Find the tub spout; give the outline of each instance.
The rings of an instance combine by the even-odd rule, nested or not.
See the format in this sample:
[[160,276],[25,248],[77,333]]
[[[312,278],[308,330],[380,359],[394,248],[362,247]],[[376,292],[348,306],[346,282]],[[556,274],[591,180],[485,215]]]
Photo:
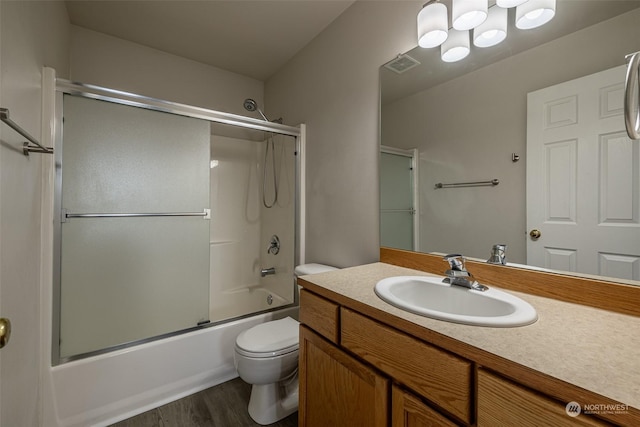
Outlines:
[[261,269],[261,277],[265,277],[268,275],[274,275],[276,274],[275,267],[270,267],[272,268]]

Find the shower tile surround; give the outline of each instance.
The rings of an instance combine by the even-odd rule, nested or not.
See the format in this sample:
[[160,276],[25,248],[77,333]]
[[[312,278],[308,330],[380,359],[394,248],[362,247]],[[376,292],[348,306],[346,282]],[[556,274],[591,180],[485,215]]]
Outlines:
[[[533,305],[538,311],[539,319],[535,324],[521,328],[485,328],[444,322],[412,314],[387,304],[375,295],[372,287],[382,278],[400,275],[429,275],[425,268],[418,270],[382,263],[376,263],[302,278],[304,287],[310,291],[384,323],[467,358],[504,374],[531,388],[543,390],[566,403],[573,400],[585,403],[604,403],[619,402],[628,406],[628,413],[623,420],[612,416],[611,421],[632,425],[640,420],[640,371],[637,357],[637,333],[640,329],[640,317],[618,313],[524,293],[510,291]],[[383,251],[383,261],[390,256]]]
[[[292,281],[285,278],[293,276],[295,241],[294,225],[295,221],[295,138],[277,134],[275,138],[276,168],[279,186],[278,201],[271,209],[264,207],[262,201],[262,184],[266,141],[232,137],[215,134],[211,136],[210,204],[211,208],[210,247],[210,321],[215,322],[292,303],[294,299]],[[272,235],[278,235],[281,242],[281,251],[276,255],[267,253],[266,249]],[[259,269],[275,267],[277,274],[260,278]],[[272,188],[266,186],[266,196],[269,202],[273,199]],[[272,296],[272,305],[267,302],[268,294]],[[221,125],[211,126],[218,131]],[[271,173],[270,161],[267,173]],[[267,184],[271,183],[269,174]]]

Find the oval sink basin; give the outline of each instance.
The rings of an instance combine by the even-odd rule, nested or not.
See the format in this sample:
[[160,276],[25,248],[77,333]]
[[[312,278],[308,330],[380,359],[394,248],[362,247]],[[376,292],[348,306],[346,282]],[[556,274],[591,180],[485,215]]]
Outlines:
[[423,316],[446,321],[470,325],[496,327],[514,327],[532,324],[537,320],[537,314],[534,308],[527,302],[515,296],[503,291],[489,287],[486,291],[473,290],[460,286],[443,283],[443,277],[413,276],[398,276],[381,280],[375,286],[375,293],[383,300],[401,309]]

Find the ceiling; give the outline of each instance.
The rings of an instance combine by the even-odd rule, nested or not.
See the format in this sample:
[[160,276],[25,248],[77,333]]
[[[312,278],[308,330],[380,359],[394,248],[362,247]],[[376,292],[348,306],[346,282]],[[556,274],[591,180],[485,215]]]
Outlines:
[[123,39],[259,80],[264,82],[277,71],[351,5],[355,1],[333,0],[132,0],[68,0],[66,4],[70,22],[75,25]]

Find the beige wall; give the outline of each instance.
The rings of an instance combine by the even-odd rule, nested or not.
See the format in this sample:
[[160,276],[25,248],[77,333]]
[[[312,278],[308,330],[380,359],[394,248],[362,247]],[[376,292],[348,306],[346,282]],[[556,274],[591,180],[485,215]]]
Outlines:
[[[488,259],[493,243],[508,244],[508,261],[526,263],[526,212],[525,208],[526,130],[527,123],[526,96],[529,92],[616,66],[624,64],[624,54],[640,50],[640,11],[636,10],[522,53],[436,87],[383,107],[382,140],[386,146],[397,140],[399,148],[419,148],[421,184],[421,250],[426,251],[453,252]],[[498,187],[464,188],[452,190],[433,190],[436,182],[465,182],[500,178]],[[511,161],[511,153],[518,153],[522,159],[515,164]]]
[[286,123],[295,124],[302,122],[308,124],[307,153],[307,238],[306,261],[323,263],[343,267],[377,261],[379,254],[379,200],[378,177],[379,140],[379,66],[416,45],[415,20],[423,2],[395,1],[359,1],[349,8],[265,84],[265,95],[268,110],[273,114],[284,117]]
[[75,26],[71,26],[71,77],[73,81],[116,89],[170,101],[243,115],[251,115],[243,107],[244,98],[252,98],[263,106],[263,82],[243,76],[107,35]]
[[[42,348],[40,331],[41,319],[40,294],[40,263],[41,231],[40,222],[42,167],[43,154],[22,155],[21,145],[24,139],[3,123],[0,130],[0,316],[10,318],[14,327],[11,341],[1,352],[0,377],[0,426],[36,426],[41,424],[40,375],[40,354],[48,355],[48,349]],[[64,3],[49,1],[1,1],[0,5],[1,25],[1,48],[0,105],[9,109],[13,120],[40,141],[43,132],[41,128],[42,108],[41,75],[42,66],[55,67],[59,76],[68,76],[68,20]]]

